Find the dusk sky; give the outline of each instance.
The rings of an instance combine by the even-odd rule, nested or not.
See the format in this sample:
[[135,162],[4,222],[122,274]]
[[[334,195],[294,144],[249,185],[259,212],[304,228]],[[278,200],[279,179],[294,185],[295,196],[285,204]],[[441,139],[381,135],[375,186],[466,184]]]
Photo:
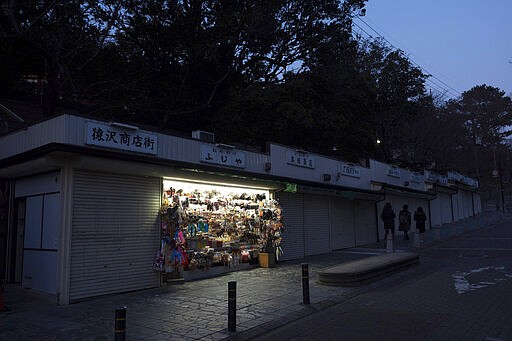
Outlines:
[[366,16],[362,17],[363,22],[357,19],[353,21],[368,33],[377,36],[373,29],[379,33],[394,46],[403,50],[409,58],[436,77],[430,79],[426,84],[435,88],[448,90],[447,96],[452,98],[477,85],[485,84],[503,89],[508,96],[512,96],[512,0],[431,0],[427,1],[409,0],[368,0],[366,7]]

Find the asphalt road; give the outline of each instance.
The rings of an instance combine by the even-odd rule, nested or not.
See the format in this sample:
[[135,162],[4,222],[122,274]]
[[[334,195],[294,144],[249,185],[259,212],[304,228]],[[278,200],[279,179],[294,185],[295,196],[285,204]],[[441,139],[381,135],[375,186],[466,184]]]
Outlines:
[[483,340],[491,341],[512,340],[512,224],[505,222],[460,236],[435,246],[424,249],[420,254],[420,264],[368,286],[362,294],[315,314],[288,324],[258,338],[256,340]]

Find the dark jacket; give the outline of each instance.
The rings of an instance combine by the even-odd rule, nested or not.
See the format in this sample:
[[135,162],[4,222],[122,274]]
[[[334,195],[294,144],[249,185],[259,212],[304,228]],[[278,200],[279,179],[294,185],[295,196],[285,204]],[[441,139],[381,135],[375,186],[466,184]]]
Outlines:
[[426,216],[424,212],[420,212],[416,211],[414,214],[414,219],[416,223],[416,228],[421,232],[425,232],[425,228]]
[[395,220],[394,222],[396,216],[392,208],[390,207],[385,206],[382,212],[381,217],[382,220],[384,224],[384,228],[387,229],[394,229],[395,224]]
[[[411,222],[411,214],[408,210],[404,209],[399,213],[399,230],[402,231],[408,231],[410,230]],[[404,221],[402,221],[403,218]]]

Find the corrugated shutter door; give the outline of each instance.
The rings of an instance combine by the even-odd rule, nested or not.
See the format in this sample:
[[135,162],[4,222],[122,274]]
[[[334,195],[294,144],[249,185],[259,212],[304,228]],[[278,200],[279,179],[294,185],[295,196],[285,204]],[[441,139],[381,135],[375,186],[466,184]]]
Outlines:
[[329,212],[331,231],[331,249],[334,250],[353,247],[355,246],[354,208],[354,204],[353,201],[346,200],[334,197],[332,197],[330,201],[330,212]]
[[454,221],[456,221],[460,220],[459,201],[459,193],[452,195],[453,213]]
[[330,247],[329,208],[329,197],[317,195],[304,194],[304,221],[305,243],[305,252],[306,256],[326,253],[330,252]]
[[441,210],[442,224],[448,223],[452,222],[452,212],[451,195],[446,193],[438,193],[438,198],[442,199],[441,200]]
[[159,275],[153,272],[152,266],[159,243],[160,233],[158,225],[161,185],[161,180],[157,178],[79,171],[75,171],[74,179],[73,213],[71,251],[70,301],[105,294],[155,287],[159,286]]
[[464,217],[467,218],[473,215],[472,208],[472,197],[471,192],[464,192],[464,206],[465,210],[464,213]]
[[360,246],[376,242],[377,240],[377,225],[375,213],[375,206],[374,202],[361,200],[357,200],[354,202],[355,220],[355,238],[356,246]]
[[430,214],[432,221],[432,226],[438,226],[442,225],[442,217],[441,200],[438,193],[437,198],[430,202],[430,208],[431,214]]
[[304,258],[304,251],[303,206],[303,194],[298,194],[283,192],[278,192],[277,196],[283,211],[284,230],[281,245],[284,253],[281,258],[281,260],[287,260],[300,259]]

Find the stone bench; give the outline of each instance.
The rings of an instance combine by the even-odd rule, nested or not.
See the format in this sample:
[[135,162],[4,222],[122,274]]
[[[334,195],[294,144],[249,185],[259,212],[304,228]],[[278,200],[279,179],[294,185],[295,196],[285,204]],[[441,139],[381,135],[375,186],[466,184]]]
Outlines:
[[419,262],[419,257],[417,254],[408,252],[401,252],[397,253],[388,253],[349,262],[323,269],[318,272],[318,280],[320,284],[341,286],[357,286],[395,272]]

